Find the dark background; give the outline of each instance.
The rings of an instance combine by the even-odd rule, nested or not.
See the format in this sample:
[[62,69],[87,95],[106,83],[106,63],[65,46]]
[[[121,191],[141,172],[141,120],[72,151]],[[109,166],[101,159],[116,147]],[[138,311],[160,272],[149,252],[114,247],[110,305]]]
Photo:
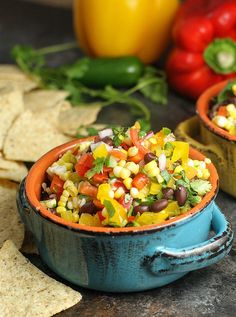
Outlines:
[[[56,316],[111,317],[134,317],[138,316],[143,317],[161,316],[176,317],[193,317],[198,316],[213,317],[235,317],[236,305],[236,247],[235,243],[229,256],[219,263],[207,268],[192,272],[176,282],[162,288],[138,293],[122,294],[111,294],[87,290],[71,285],[75,289],[81,292],[83,299],[79,304]],[[24,44],[31,45],[37,48],[65,42],[75,41],[72,24],[72,10],[10,0],[0,0],[0,63],[12,63],[9,51],[16,44]],[[174,129],[181,121],[195,114],[194,102],[183,98],[170,90],[167,107],[146,102],[152,113],[152,129],[157,130],[164,126]],[[100,122],[126,123],[132,119],[127,114],[128,108],[114,106],[103,111],[99,117]],[[234,228],[236,227],[236,200],[228,195],[220,191],[216,199],[217,203],[232,223]],[[57,65],[69,62],[82,55],[78,49],[52,57],[51,64]],[[38,256],[29,256],[31,261],[50,275],[68,285],[43,265]]]

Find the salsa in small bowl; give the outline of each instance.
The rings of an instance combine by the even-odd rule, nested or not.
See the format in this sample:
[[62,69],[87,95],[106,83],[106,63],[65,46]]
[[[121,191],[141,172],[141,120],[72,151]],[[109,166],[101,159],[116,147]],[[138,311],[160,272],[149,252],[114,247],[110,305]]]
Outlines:
[[[128,129],[108,130],[102,131],[94,138],[76,140],[60,146],[47,153],[34,164],[27,177],[21,184],[17,200],[18,208],[23,222],[33,234],[43,261],[56,273],[72,283],[88,288],[112,292],[128,292],[144,290],[162,286],[178,279],[190,271],[208,266],[221,260],[229,251],[232,245],[233,235],[230,225],[214,201],[218,188],[218,176],[214,165],[199,152],[189,147],[187,143],[176,140],[170,129],[164,128],[156,133],[150,131],[146,133],[141,130],[139,124]],[[209,238],[209,234],[212,229],[215,233],[214,237]]]

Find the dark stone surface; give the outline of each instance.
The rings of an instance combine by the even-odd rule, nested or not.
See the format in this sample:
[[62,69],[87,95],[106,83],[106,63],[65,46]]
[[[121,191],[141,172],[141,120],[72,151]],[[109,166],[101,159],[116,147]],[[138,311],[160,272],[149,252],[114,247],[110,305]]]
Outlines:
[[[81,292],[83,299],[79,304],[57,315],[67,317],[81,316],[86,317],[153,317],[196,317],[200,316],[211,317],[232,317],[236,315],[236,246],[234,241],[233,248],[229,256],[216,265],[190,273],[178,281],[162,288],[138,293],[124,294],[112,294],[92,291],[69,285]],[[74,40],[71,11],[47,7],[12,0],[2,1],[0,3],[0,63],[11,62],[9,51],[12,46],[18,43],[32,45],[36,47],[40,47]],[[148,103],[152,114],[152,126],[155,131],[164,126],[174,129],[179,122],[193,115],[195,111],[193,102],[182,98],[170,91],[168,106],[161,106]],[[216,201],[232,223],[236,229],[236,200],[223,192],[219,192]],[[127,120],[127,109],[114,106],[104,111],[98,119],[104,122],[113,121],[119,118],[121,124]],[[55,57],[52,62],[56,64],[71,61],[80,54],[75,50]],[[39,267],[55,278],[67,284],[66,282],[57,277],[42,264],[38,256],[30,256],[30,260]]]

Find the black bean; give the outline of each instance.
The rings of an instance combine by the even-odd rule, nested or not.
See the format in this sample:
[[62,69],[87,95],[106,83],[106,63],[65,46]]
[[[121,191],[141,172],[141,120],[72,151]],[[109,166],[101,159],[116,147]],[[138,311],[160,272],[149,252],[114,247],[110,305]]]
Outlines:
[[144,211],[145,212],[149,211],[149,206],[147,205],[138,205],[133,208],[133,213],[135,214],[140,213],[141,215]]
[[84,213],[95,214],[97,210],[96,206],[93,204],[94,203],[90,201],[90,202],[85,203],[82,207],[81,205],[80,212],[80,213]]
[[174,194],[174,190],[172,188],[168,187],[162,189],[163,197],[165,199],[173,199]]
[[100,140],[107,144],[111,146],[113,146],[113,140],[108,136],[105,137]]
[[177,201],[179,205],[179,206],[183,206],[185,203],[187,199],[188,193],[187,194],[187,190],[184,186],[180,185],[174,192],[174,196]]
[[168,204],[168,200],[166,199],[162,199],[158,200],[153,203],[152,203],[151,207],[151,211],[156,212],[158,212],[166,208]]
[[154,153],[150,152],[148,153],[146,153],[144,157],[144,161],[146,164],[152,161],[152,160],[156,160],[157,158],[157,157]]

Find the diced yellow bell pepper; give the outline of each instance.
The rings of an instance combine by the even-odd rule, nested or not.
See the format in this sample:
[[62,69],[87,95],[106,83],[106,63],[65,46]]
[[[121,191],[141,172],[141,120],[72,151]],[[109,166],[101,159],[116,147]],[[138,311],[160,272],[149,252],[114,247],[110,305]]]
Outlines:
[[141,225],[156,224],[157,224],[162,222],[168,218],[169,214],[167,211],[163,210],[157,213],[151,212],[145,212],[139,216],[135,221]]
[[[114,199],[110,199],[108,200],[111,204],[115,211],[114,215],[111,217],[109,217],[109,212],[106,212],[105,216],[106,218],[102,223],[105,225],[110,225],[120,227],[122,227],[126,225],[128,220],[127,213],[124,207],[120,204]],[[104,213],[103,214],[104,216]]]
[[102,157],[106,157],[108,155],[108,151],[105,144],[103,143],[102,143],[94,149],[93,154],[94,159],[100,158]]
[[190,179],[194,178],[197,174],[197,172],[196,168],[195,168],[191,166],[186,165],[185,167],[184,165],[184,170],[186,174],[186,176]]
[[101,226],[101,223],[97,214],[93,215],[86,213],[82,213],[79,219],[79,224],[81,224],[91,226]]
[[163,210],[161,211],[166,212],[167,212],[170,218],[171,217],[181,214],[180,213],[180,209],[178,203],[176,201],[172,201],[168,203],[167,207]]
[[183,165],[187,164],[188,159],[189,155],[189,144],[185,142],[179,141],[175,141],[171,143],[174,145],[174,149],[171,160],[173,163],[181,159]]
[[151,195],[155,195],[159,193],[162,187],[162,185],[158,183],[152,182],[151,183],[151,184],[149,192]]
[[102,204],[104,200],[110,200],[111,198],[111,192],[112,190],[110,184],[104,183],[105,184],[100,184],[98,188],[97,199],[99,199]]

